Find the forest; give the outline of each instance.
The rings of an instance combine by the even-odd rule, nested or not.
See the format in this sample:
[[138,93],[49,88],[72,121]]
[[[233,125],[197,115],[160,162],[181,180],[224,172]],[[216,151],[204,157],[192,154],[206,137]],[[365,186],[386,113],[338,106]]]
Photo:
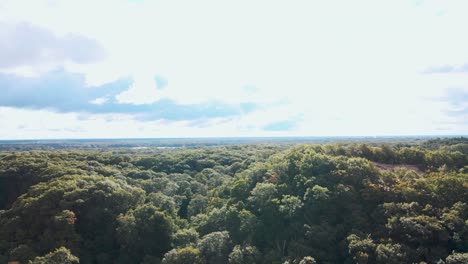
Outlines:
[[468,138],[459,137],[402,142],[374,143],[351,142],[312,144],[237,144],[172,148],[151,148],[139,149],[117,148],[36,150],[0,152],[0,263],[63,264],[79,263],[118,264],[263,264],[402,263],[468,264]]

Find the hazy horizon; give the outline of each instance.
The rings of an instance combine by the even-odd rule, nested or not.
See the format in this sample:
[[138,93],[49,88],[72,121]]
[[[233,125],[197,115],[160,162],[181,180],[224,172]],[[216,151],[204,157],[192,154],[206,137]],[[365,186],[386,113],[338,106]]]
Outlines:
[[206,0],[185,2],[176,1],[117,0],[113,1],[2,0],[0,7],[0,140],[167,138],[288,137],[460,136],[468,133],[468,36],[463,33],[468,22],[467,1],[403,0],[383,2],[364,0],[348,2],[294,0],[286,2],[266,0],[229,2]]
[[275,141],[288,140],[295,141],[306,140],[310,141],[326,139],[332,140],[361,139],[404,139],[419,139],[423,140],[442,138],[461,138],[468,137],[468,135],[400,135],[396,136],[392,135],[370,136],[252,136],[212,137],[209,136],[205,137],[163,137],[133,138],[129,137],[125,138],[110,137],[104,138],[35,138],[9,139],[0,139],[0,143],[5,142],[16,142],[41,141],[45,142],[76,141],[90,142],[101,141],[153,141],[164,140],[175,141],[180,140],[184,141],[197,140],[225,140],[229,141],[242,140],[250,141],[263,140],[271,140]]

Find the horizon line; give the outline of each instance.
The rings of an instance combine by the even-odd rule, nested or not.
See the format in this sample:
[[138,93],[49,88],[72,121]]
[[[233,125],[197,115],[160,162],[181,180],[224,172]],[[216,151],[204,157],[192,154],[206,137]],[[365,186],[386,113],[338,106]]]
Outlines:
[[339,136],[236,136],[222,136],[218,137],[214,136],[200,137],[158,137],[150,138],[146,137],[138,138],[134,137],[122,138],[94,138],[90,137],[76,138],[40,138],[36,139],[32,138],[12,139],[0,139],[0,142],[23,141],[63,141],[86,140],[90,140],[94,141],[99,140],[180,140],[221,139],[228,140],[243,139],[247,140],[252,139],[318,139],[322,138],[339,139],[357,139],[361,138],[363,139],[394,138],[445,138],[464,137],[468,137],[468,134],[435,134],[431,135],[368,135],[346,136],[347,135]]

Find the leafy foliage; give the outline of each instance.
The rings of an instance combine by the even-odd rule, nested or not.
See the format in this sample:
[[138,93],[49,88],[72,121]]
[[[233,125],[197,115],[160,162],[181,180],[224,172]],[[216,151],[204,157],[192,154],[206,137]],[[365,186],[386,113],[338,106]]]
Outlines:
[[79,259],[75,256],[71,254],[71,253],[68,249],[64,247],[60,247],[54,251],[50,253],[49,253],[43,257],[37,257],[32,261],[28,262],[31,264],[77,264],[79,263]]
[[464,138],[430,140],[421,144],[338,144],[283,146],[263,145],[241,145],[159,150],[131,151],[119,153],[108,151],[38,151],[3,153],[0,157],[0,262],[17,261],[35,263],[192,263],[442,263],[466,263],[468,250],[468,142]]

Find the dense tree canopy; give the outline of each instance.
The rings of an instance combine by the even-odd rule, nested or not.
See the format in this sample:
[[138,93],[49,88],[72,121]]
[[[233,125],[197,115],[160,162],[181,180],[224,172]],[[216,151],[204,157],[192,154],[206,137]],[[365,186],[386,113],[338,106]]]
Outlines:
[[468,142],[465,138],[431,140],[418,144],[324,144],[287,146],[281,145],[241,145],[172,149],[124,153],[111,150],[72,150],[7,152],[0,154],[0,263],[15,261],[26,263],[178,263],[295,263],[468,263]]

